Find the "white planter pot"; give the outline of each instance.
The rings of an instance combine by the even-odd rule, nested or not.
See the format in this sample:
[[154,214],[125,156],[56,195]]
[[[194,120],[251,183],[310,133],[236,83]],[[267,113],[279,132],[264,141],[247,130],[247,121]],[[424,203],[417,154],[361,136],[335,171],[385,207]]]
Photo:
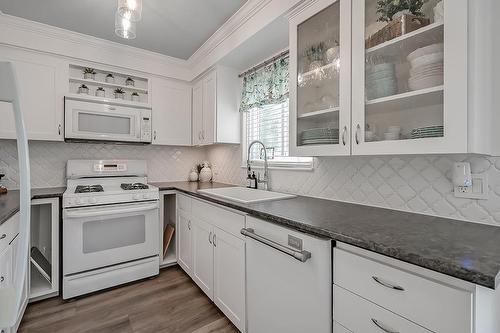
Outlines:
[[136,102],[140,102],[140,96],[136,96],[132,95],[131,98],[132,101]]
[[98,97],[105,97],[105,91],[96,90],[95,96],[96,95]]
[[189,175],[189,181],[194,182],[198,181],[198,173],[194,170],[192,170]]
[[106,83],[115,83],[115,81],[114,77],[106,77],[105,80]]
[[96,80],[95,79],[95,74],[88,73],[84,73],[84,79]]
[[115,99],[125,99],[125,94],[123,93],[114,93]]
[[87,94],[89,93],[89,89],[87,88],[83,88],[79,87],[78,89],[78,93],[81,94]]
[[212,171],[208,166],[206,166],[202,168],[199,175],[199,180],[202,182],[210,182],[213,176]]

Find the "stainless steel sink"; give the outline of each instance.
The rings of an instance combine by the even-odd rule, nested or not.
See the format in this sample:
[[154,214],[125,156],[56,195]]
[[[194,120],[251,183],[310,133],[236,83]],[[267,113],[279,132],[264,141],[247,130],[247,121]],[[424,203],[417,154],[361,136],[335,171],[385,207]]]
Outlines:
[[241,187],[225,187],[221,188],[198,190],[198,192],[209,196],[222,199],[240,203],[247,204],[262,202],[285,199],[290,198],[297,197],[294,195],[281,193],[277,192],[267,191],[257,189],[253,189]]

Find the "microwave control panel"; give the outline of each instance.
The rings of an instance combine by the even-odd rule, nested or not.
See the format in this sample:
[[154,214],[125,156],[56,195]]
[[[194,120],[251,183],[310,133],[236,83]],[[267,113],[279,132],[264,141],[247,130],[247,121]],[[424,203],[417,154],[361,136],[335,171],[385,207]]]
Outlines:
[[144,116],[142,117],[141,126],[141,135],[142,133],[141,141],[146,142],[150,142],[151,140],[151,117],[149,116]]

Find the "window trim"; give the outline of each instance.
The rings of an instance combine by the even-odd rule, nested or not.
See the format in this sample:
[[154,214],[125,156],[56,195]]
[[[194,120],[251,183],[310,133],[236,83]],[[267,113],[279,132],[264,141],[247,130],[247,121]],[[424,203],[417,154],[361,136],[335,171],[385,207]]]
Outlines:
[[[268,160],[268,165],[269,169],[284,170],[307,171],[313,171],[315,164],[315,158],[311,157],[311,162],[288,162]],[[241,168],[246,169],[247,167],[247,152],[248,154],[246,123],[246,115],[243,114],[240,120],[242,138],[241,139],[241,146],[242,150],[241,161]],[[251,160],[250,163],[251,167],[255,169],[264,169],[264,162],[260,160]]]

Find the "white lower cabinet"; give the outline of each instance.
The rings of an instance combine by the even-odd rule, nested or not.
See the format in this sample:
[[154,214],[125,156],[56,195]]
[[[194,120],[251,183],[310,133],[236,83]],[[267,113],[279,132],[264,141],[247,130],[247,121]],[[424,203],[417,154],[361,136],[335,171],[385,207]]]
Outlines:
[[213,243],[214,243],[214,295],[213,299],[215,303],[234,324],[243,331],[245,326],[245,242],[241,239],[230,234],[218,228],[215,228]]
[[177,218],[178,242],[177,241],[178,264],[192,277],[193,248],[192,250],[192,229],[191,224],[190,217],[189,213],[181,209],[177,209]]
[[185,207],[192,207],[191,213],[187,214],[183,209],[178,209],[178,226],[179,230],[178,247],[179,251],[178,262],[183,269],[189,274],[194,281],[242,333],[246,331],[245,310],[245,244],[243,236],[239,236],[239,230],[244,227],[244,216],[220,207],[197,200],[192,199],[192,205],[186,201],[186,197],[182,195],[182,200],[177,201]]
[[192,278],[203,291],[211,298],[213,298],[214,276],[214,267],[213,262],[214,258],[214,254],[212,238],[214,233],[213,228],[210,224],[203,221],[201,219],[193,218],[192,229],[193,242],[192,246],[193,252],[193,269]]

